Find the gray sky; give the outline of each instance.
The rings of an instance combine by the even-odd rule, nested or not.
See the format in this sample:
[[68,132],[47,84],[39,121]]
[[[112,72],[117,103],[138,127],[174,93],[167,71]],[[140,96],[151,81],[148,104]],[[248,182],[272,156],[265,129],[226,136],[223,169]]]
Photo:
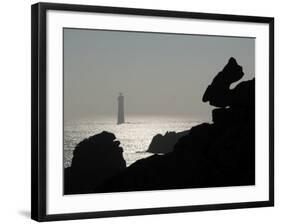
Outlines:
[[125,95],[125,115],[182,115],[210,120],[212,107],[202,101],[202,96],[206,88],[211,82],[214,77],[224,66],[230,57],[234,57],[243,68],[245,75],[244,80],[253,78],[255,69],[255,40],[251,38],[237,38],[210,36],[164,34],[152,33],[128,32],[74,29],[64,29],[64,115],[66,120],[93,117],[97,115],[111,115],[116,116],[117,106],[117,98],[119,91]]

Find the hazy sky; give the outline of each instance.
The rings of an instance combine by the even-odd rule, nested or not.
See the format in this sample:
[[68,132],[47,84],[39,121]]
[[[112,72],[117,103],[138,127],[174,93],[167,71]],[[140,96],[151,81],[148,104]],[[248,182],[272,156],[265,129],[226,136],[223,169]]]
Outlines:
[[163,115],[182,115],[209,120],[211,113],[212,107],[202,101],[202,96],[206,88],[211,82],[214,77],[224,66],[230,57],[235,57],[238,63],[243,66],[244,74],[244,80],[253,78],[255,69],[255,40],[251,38],[246,38],[188,35],[109,31],[73,29],[64,29],[64,115],[66,120],[93,117],[97,115],[111,115],[116,116],[117,110],[117,93],[122,92],[125,98],[125,115],[140,115],[144,114]]

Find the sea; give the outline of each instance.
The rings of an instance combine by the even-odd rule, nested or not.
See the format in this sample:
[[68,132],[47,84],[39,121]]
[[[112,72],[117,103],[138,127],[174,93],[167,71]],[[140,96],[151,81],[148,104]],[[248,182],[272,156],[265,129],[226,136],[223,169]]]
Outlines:
[[82,140],[91,136],[105,131],[113,133],[120,142],[123,149],[123,156],[128,166],[138,160],[153,155],[150,153],[146,152],[152,139],[156,134],[160,134],[164,135],[167,131],[181,132],[187,130],[196,125],[203,122],[203,121],[197,119],[184,117],[184,116],[143,116],[132,116],[126,117],[126,122],[117,126],[116,117],[99,117],[74,120],[69,120],[64,122],[64,168],[71,166],[71,163],[75,146]]

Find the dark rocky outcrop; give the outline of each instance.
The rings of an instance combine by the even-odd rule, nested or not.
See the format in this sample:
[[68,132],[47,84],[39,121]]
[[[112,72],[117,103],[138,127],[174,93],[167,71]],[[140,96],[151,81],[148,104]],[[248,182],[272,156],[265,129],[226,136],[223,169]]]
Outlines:
[[173,151],[175,145],[179,139],[185,135],[187,135],[189,131],[184,131],[182,132],[177,132],[179,133],[173,132],[166,132],[165,135],[158,134],[154,136],[151,142],[147,151],[148,152],[156,154],[165,154]]
[[223,69],[222,71],[217,74],[210,85],[207,88],[203,96],[203,102],[205,102],[209,101],[210,105],[212,105],[218,107],[222,107],[229,106],[231,103],[232,99],[232,92],[230,89],[230,85],[235,82],[241,79],[242,78],[244,74],[241,66],[237,64],[236,60],[234,58],[230,58],[227,64]]
[[111,133],[106,132],[102,132],[102,133],[92,136],[80,142],[75,148],[71,167],[65,169],[64,174],[64,194],[77,194],[93,192],[94,188],[99,185],[107,178],[109,178],[126,168],[126,164],[124,159],[122,155],[123,149],[119,146],[120,142],[116,140],[115,135]]
[[234,82],[239,80],[244,74],[241,67],[233,57],[229,61],[222,71],[215,77],[212,83],[207,89],[203,97],[203,101],[220,108],[215,108],[212,113],[213,120],[212,124],[204,123],[196,126],[191,129],[188,134],[180,138],[176,144],[173,151],[164,155],[155,155],[138,161],[111,178],[109,178],[96,188],[94,192],[113,192],[147,190],[176,189],[184,188],[207,187],[232,186],[251,185],[255,184],[255,86],[254,79],[252,80],[239,83],[234,89],[230,89],[230,85]]

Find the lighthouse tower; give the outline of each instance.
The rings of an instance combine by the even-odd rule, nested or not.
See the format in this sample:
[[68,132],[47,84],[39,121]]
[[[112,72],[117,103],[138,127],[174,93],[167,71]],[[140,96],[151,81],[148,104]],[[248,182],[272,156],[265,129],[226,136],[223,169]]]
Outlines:
[[118,111],[117,124],[121,124],[125,122],[124,113],[124,95],[123,97],[122,93],[119,93],[118,100]]

